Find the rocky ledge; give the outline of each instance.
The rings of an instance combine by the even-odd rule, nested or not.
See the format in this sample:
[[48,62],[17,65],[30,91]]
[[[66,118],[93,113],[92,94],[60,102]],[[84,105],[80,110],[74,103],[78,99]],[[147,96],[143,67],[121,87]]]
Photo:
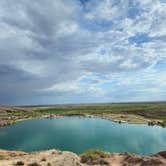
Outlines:
[[28,153],[19,151],[12,151],[0,150],[0,166],[53,166],[87,166],[91,165],[98,166],[102,165],[109,166],[165,166],[166,164],[166,151],[160,152],[154,155],[148,156],[141,156],[133,154],[125,153],[112,153],[104,152],[100,150],[95,150],[87,152],[79,156],[71,152],[54,150],[55,149],[52,150],[44,151]]

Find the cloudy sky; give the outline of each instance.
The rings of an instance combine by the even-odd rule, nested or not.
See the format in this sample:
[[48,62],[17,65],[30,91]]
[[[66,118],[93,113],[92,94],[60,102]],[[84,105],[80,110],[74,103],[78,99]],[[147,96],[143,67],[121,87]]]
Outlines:
[[143,101],[151,101],[166,100],[166,0],[35,0],[0,0],[0,104],[13,104],[18,105],[41,104],[85,103],[108,102]]

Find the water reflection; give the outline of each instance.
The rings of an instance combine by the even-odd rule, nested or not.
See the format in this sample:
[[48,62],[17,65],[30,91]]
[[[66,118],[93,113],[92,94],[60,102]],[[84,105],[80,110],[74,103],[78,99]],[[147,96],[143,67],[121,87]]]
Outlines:
[[126,151],[141,154],[147,155],[155,153],[159,151],[166,150],[166,129],[158,126],[139,125],[123,124],[115,123],[111,121],[98,118],[88,118],[68,117],[63,118],[47,119],[40,119],[23,121],[11,126],[5,127],[0,129],[0,148],[30,151],[37,150],[41,150],[55,148],[63,150],[69,150],[78,153],[85,151],[92,148],[101,148],[113,152],[122,152]]

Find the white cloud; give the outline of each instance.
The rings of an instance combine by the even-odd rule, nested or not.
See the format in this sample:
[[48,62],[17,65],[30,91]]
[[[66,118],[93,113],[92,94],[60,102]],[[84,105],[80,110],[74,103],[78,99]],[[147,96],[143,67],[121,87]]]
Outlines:
[[80,88],[78,84],[75,82],[61,82],[63,83],[59,83],[55,84],[49,88],[43,90],[45,91],[58,92],[63,92],[61,93],[65,92],[78,93],[80,92]]
[[[85,15],[86,18],[92,20],[103,19],[107,21],[112,21],[114,19],[118,19],[120,17],[124,17],[122,16],[126,15],[128,6],[128,1],[124,0],[117,2],[113,0],[106,0],[100,1],[92,0],[88,2],[90,3],[85,4],[88,11]],[[115,3],[118,3],[118,5],[115,5]]]
[[[23,93],[31,88],[33,92],[37,89],[43,90],[48,92],[84,94],[87,93],[105,95],[105,90],[99,84],[91,84],[87,83],[83,84],[83,77],[90,79],[87,74],[91,73],[91,78],[97,74],[104,76],[107,75],[120,74],[126,72],[138,72],[144,70],[150,70],[154,69],[156,65],[166,58],[166,7],[166,2],[158,0],[135,0],[132,7],[128,0],[102,0],[104,1],[92,0],[82,5],[79,1],[75,0],[68,1],[64,0],[41,0],[33,2],[30,0],[18,0],[17,2],[12,0],[0,0],[0,65],[6,66],[7,70],[15,70],[15,79],[18,72],[23,78],[26,74],[29,81],[19,81],[10,87],[13,91],[21,86]],[[1,76],[1,84],[5,85],[6,78],[8,74],[7,72],[4,80]],[[130,39],[135,37],[139,34],[144,34],[145,36],[139,37],[131,41]],[[130,10],[135,9],[134,17],[130,16]],[[123,80],[119,80],[119,84],[123,85]],[[37,87],[37,79],[41,82]],[[150,41],[143,41],[147,37]],[[131,76],[134,83],[135,77]],[[7,80],[12,80],[9,76]],[[149,84],[145,80],[144,84]],[[155,85],[151,85],[152,90]],[[117,79],[111,76],[111,79]],[[98,81],[102,82],[100,78]]]

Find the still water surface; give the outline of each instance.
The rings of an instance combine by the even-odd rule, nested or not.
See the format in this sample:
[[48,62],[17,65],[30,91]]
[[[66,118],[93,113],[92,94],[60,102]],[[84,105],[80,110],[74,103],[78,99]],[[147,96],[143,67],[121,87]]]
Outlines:
[[11,126],[8,126],[0,129],[0,149],[20,150],[29,151],[50,149],[54,148],[62,150],[67,150],[72,151],[78,154],[87,150],[97,148],[101,148],[107,151],[114,152],[125,152],[123,151],[131,152],[139,154],[147,155],[155,153],[166,149],[166,129],[158,126],[154,126],[130,124],[121,124],[115,123],[109,120],[105,120],[100,118],[90,118],[68,117],[63,118],[45,119],[36,119],[19,122]]

